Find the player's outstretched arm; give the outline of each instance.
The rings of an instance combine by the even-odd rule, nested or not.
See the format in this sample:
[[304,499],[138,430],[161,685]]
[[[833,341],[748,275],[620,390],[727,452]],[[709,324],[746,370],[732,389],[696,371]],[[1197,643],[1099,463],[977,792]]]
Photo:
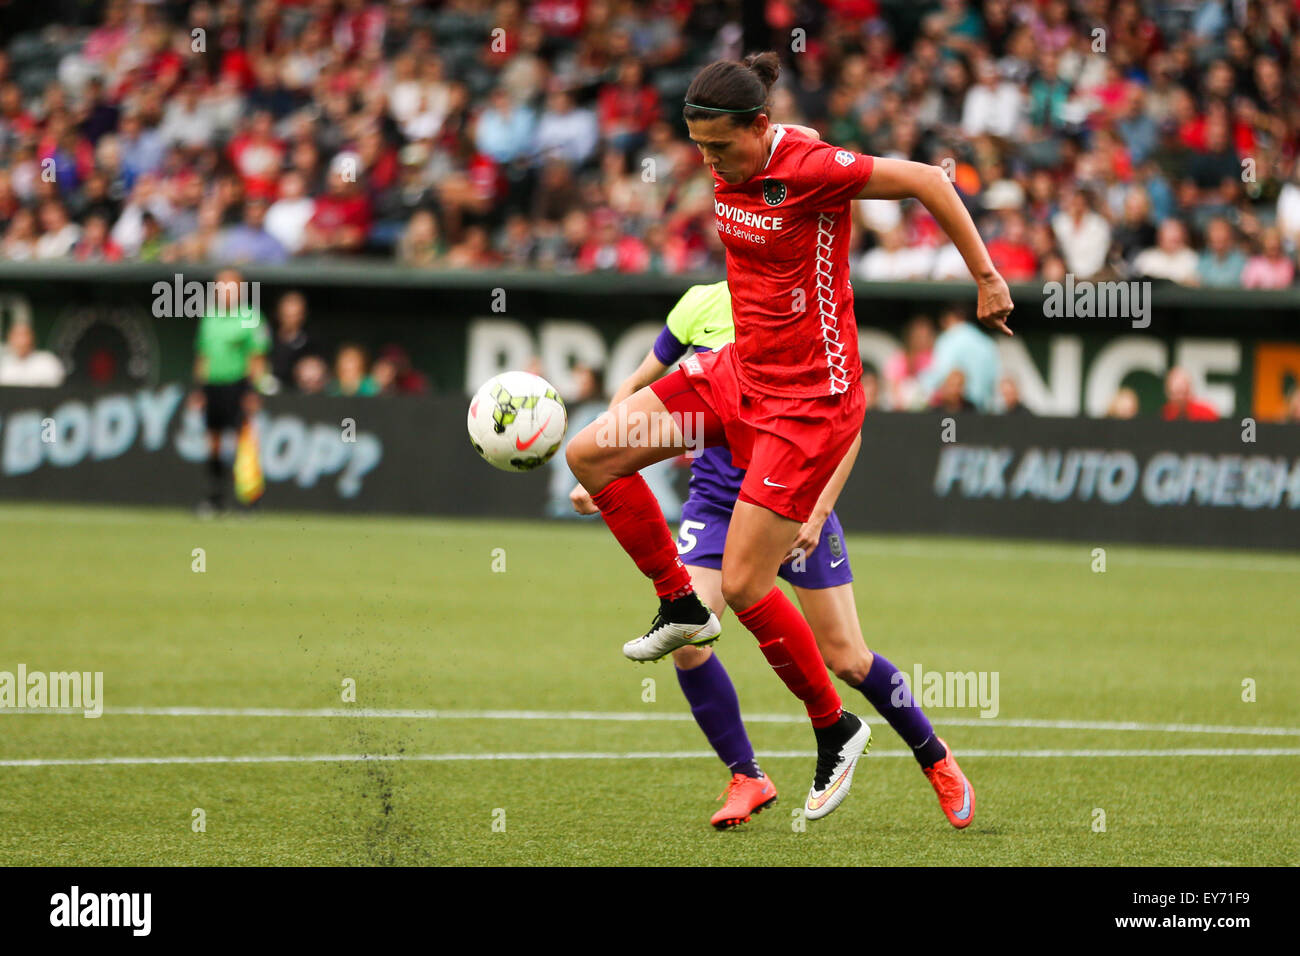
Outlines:
[[855,199],[896,199],[915,198],[925,206],[956,246],[977,283],[978,293],[977,316],[984,325],[1012,335],[1006,321],[1014,307],[1007,285],[995,268],[974,223],[944,171],[939,167],[903,160],[876,157],[870,179]]
[[636,370],[621,383],[611,399],[609,408],[612,409],[642,388],[647,386],[662,376],[668,367],[660,362],[652,349],[648,353]]

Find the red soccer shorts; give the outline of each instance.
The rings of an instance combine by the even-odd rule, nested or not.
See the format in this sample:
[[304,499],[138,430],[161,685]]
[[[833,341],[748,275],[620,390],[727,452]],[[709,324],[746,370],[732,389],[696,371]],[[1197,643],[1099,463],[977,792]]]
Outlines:
[[734,370],[733,349],[728,345],[714,352],[697,353],[686,358],[676,371],[650,385],[670,413],[680,416],[698,416],[692,429],[693,440],[703,445],[726,444],[736,467],[747,469],[738,498],[802,523],[810,518],[819,496],[862,427],[866,400],[859,386],[837,396],[794,398],[747,394]]

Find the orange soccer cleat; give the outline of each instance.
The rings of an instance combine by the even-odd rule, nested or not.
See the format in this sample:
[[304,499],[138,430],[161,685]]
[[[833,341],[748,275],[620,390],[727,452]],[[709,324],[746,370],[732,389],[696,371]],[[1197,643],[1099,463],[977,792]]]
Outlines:
[[750,821],[751,817],[776,802],[778,793],[767,775],[755,778],[738,773],[733,776],[725,791],[717,799],[725,801],[723,807],[712,816],[711,823],[716,829],[728,829]]
[[945,758],[922,770],[937,793],[941,808],[951,824],[958,829],[966,828],[972,821],[975,801],[974,789],[959,767],[948,745],[940,738],[946,752]]

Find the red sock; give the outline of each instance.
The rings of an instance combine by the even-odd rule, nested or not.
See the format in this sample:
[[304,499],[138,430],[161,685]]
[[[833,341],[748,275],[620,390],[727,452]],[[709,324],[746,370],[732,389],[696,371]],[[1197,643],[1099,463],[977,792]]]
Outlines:
[[657,500],[642,477],[635,474],[614,480],[603,489],[591,496],[610,530],[641,571],[654,582],[657,595],[662,598],[680,597],[693,591],[689,575],[679,557],[676,545]]
[[774,587],[764,598],[746,610],[737,612],[737,619],[754,634],[766,659],[794,695],[804,702],[813,726],[819,728],[835,723],[841,712],[841,700],[831,681],[810,627],[798,610],[778,587]]

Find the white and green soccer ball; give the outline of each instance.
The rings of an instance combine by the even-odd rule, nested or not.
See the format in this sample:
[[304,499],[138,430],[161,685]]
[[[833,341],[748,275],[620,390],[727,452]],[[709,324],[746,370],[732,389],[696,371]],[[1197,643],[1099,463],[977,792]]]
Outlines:
[[561,446],[567,427],[567,415],[564,403],[555,389],[541,377],[522,371],[510,371],[496,375],[480,388],[471,401],[468,416],[468,432],[472,446],[488,463],[502,470],[520,472],[532,470],[548,462]]

